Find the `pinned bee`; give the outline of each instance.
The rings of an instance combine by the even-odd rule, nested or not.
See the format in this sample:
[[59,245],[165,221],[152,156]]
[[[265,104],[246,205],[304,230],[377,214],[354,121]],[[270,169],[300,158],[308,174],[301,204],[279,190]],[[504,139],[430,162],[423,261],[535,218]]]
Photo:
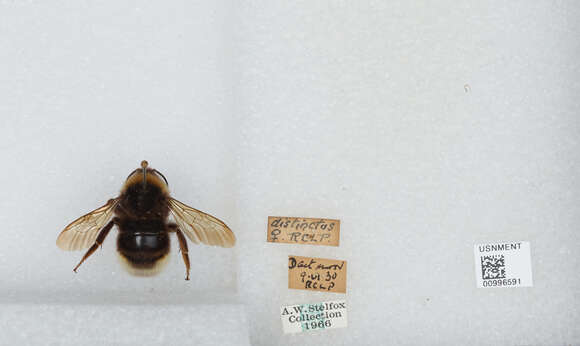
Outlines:
[[[169,195],[167,179],[158,171],[148,167],[147,161],[142,161],[141,166],[132,172],[127,178],[118,197],[111,199],[104,205],[70,223],[59,235],[56,242],[57,246],[64,250],[79,250],[90,247],[74,269],[75,273],[82,263],[102,244],[114,225],[118,226],[117,247],[120,260],[130,274],[140,276],[149,276],[157,274],[166,264],[170,248],[169,233],[176,233],[186,270],[186,281],[190,278],[190,265],[186,235],[192,243],[228,247],[234,246],[236,240],[233,233],[224,222],[210,215],[181,203]],[[169,213],[173,215],[175,223],[168,221]]]

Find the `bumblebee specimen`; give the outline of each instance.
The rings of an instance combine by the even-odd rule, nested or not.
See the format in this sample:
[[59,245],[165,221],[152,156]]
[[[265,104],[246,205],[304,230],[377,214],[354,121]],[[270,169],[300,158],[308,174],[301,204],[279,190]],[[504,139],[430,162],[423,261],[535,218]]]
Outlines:
[[[186,267],[186,280],[189,280],[190,264],[186,236],[193,242],[232,248],[236,240],[234,235],[225,223],[210,215],[181,203],[169,195],[167,180],[159,171],[149,168],[147,161],[141,161],[141,167],[132,172],[127,178],[118,197],[111,199],[104,205],[70,223],[59,235],[56,242],[57,246],[64,250],[79,250],[90,247],[74,269],[75,273],[79,267],[103,242],[114,225],[118,226],[117,247],[120,260],[130,274],[141,276],[149,276],[157,274],[166,264],[170,248],[169,233],[174,232],[177,236],[183,260]],[[175,223],[167,221],[170,212],[173,216]]]

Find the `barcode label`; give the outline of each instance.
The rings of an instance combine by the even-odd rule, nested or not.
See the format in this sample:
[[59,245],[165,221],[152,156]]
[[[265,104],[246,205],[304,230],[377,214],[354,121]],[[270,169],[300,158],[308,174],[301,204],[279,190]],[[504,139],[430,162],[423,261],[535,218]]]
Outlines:
[[513,242],[490,244],[481,244],[475,245],[474,249],[477,287],[482,288],[515,287],[533,287],[532,278],[530,248],[529,242],[519,241],[521,242]]

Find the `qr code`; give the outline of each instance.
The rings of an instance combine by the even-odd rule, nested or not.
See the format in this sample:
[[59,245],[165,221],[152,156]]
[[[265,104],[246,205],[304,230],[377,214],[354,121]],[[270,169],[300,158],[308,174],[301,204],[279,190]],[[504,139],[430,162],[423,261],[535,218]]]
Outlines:
[[481,256],[482,272],[482,276],[484,280],[489,279],[502,279],[506,278],[505,265],[505,260],[504,255],[493,255],[489,256]]

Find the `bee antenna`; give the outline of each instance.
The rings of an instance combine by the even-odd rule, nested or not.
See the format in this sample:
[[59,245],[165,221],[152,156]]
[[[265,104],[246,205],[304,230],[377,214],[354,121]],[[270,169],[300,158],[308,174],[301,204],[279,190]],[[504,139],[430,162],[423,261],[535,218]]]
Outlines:
[[146,173],[148,165],[148,162],[145,160],[144,159],[141,163],[143,178],[143,188],[147,187],[146,186]]
[[162,173],[155,169],[153,169],[153,171],[160,175],[163,179],[165,182],[167,186],[168,184],[168,182],[164,175]]

